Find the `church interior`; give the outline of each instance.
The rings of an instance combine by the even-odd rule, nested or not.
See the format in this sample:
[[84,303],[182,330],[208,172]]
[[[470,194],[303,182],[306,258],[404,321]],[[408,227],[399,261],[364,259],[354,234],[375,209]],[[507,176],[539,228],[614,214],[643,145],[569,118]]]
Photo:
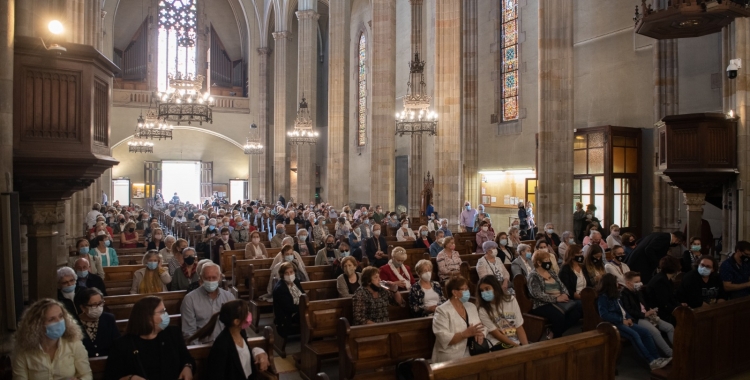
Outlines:
[[[115,376],[111,357],[91,353],[66,376],[64,353],[96,339],[98,322],[76,300],[91,286],[87,276],[99,277],[110,293],[86,293],[117,321],[118,337],[146,340],[133,320],[149,292],[186,339],[200,334],[213,312],[217,332],[208,339],[178,343],[193,358],[179,367],[179,379],[218,379],[212,344],[222,325],[248,348],[238,351],[239,378],[302,379],[487,379],[491,378],[606,379],[749,379],[750,297],[741,298],[750,286],[750,193],[743,192],[750,169],[750,0],[0,0],[0,165],[0,379],[75,378],[79,379],[160,378],[147,368]],[[483,291],[507,294],[518,314],[495,341],[484,318],[495,304]],[[206,318],[187,332],[186,300],[203,290]],[[241,300],[238,326],[227,324],[215,294]],[[623,306],[634,278],[642,278],[641,319]],[[386,315],[382,327],[356,321],[378,303]],[[35,326],[41,352],[25,347],[21,333]],[[417,306],[442,286],[441,300],[429,313]],[[218,290],[188,258],[191,252],[199,268],[218,268]],[[156,273],[168,272],[174,282],[161,284],[148,263],[158,250]],[[689,300],[688,281],[704,296],[696,308]],[[277,288],[294,303],[286,312],[278,304]],[[54,339],[49,329],[61,319],[70,325]],[[555,305],[570,327],[540,309]],[[489,341],[493,352],[473,355],[478,341]],[[437,360],[463,341],[456,360]],[[157,317],[149,323],[157,339],[165,339]],[[350,276],[362,285],[343,298]],[[659,285],[669,303],[655,308]],[[382,288],[362,282],[379,274]],[[345,270],[348,256],[355,258],[351,274]],[[50,323],[50,309],[65,315]]]

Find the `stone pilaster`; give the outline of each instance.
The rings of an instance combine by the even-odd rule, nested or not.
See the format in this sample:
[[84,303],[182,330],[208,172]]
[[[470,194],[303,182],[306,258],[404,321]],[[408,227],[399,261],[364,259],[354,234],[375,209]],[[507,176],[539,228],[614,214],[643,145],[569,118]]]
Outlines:
[[[306,97],[312,121],[315,129],[316,114],[317,54],[317,22],[319,15],[314,8],[317,2],[311,1],[309,2],[300,2],[300,10],[296,12],[299,26],[298,35],[298,85],[297,98]],[[304,144],[297,147],[297,190],[296,200],[306,204],[314,198],[315,172],[315,145]]]
[[421,134],[413,134],[411,137],[411,152],[409,157],[410,163],[410,168],[409,172],[410,176],[409,183],[409,207],[408,214],[412,217],[420,216],[421,197],[421,193],[423,186],[423,142],[424,136]]
[[[463,65],[462,82],[462,128],[461,137],[462,161],[463,165],[462,170],[463,185],[461,189],[462,193],[460,199],[470,201],[472,205],[479,205],[478,144],[478,9],[477,1],[463,1],[462,47]],[[497,3],[497,8],[501,5]]]
[[279,31],[273,33],[275,44],[274,64],[275,68],[274,73],[274,124],[273,155],[274,159],[273,164],[274,180],[272,197],[265,201],[270,201],[277,198],[278,194],[283,194],[287,199],[290,197],[289,166],[286,155],[287,144],[286,135],[288,122],[287,117],[287,101],[286,78],[288,74],[286,71],[287,63],[287,42],[291,32],[285,31]]
[[101,1],[86,1],[84,5],[84,12],[85,10],[84,19],[85,23],[84,28],[84,43],[92,46],[99,50],[102,50],[102,16]]
[[435,144],[437,161],[436,162],[437,172],[435,176],[435,206],[442,217],[449,219],[449,225],[453,228],[457,228],[459,209],[463,204],[463,200],[459,199],[461,183],[460,173],[461,159],[460,154],[461,147],[459,143],[461,136],[461,55],[456,52],[461,52],[461,14],[462,2],[450,0],[436,0],[436,24],[435,28],[436,38],[436,60],[435,69],[436,73],[435,102],[439,119],[439,125]]
[[331,204],[338,207],[349,202],[349,172],[348,155],[349,151],[348,114],[347,100],[348,92],[347,80],[350,76],[348,61],[350,61],[349,48],[350,1],[332,1],[329,7],[329,66],[328,89],[328,139],[327,170],[327,182],[324,190],[327,195],[325,200]]
[[7,68],[0,71],[0,192],[13,192],[13,101],[14,29],[15,0],[0,0],[0,38],[4,41],[0,46],[0,67]]
[[705,203],[705,193],[683,193],[684,199],[684,203],[687,207],[687,237],[694,236],[701,237],[701,227],[702,223],[703,207]]
[[258,128],[261,141],[264,146],[264,153],[258,156],[258,162],[259,194],[252,194],[251,198],[255,199],[260,198],[265,201],[269,201],[273,198],[271,194],[270,182],[268,177],[269,173],[267,167],[271,150],[268,141],[268,116],[267,118],[268,102],[267,80],[268,70],[268,57],[272,50],[269,47],[257,48],[259,67],[257,86],[258,94]]
[[64,20],[60,20],[64,25],[66,29],[66,34],[68,37],[67,41],[75,43],[83,44],[87,43],[86,38],[86,7],[85,0],[67,0],[65,8],[67,18]]
[[65,201],[47,201],[21,202],[21,223],[27,227],[28,250],[29,254],[28,260],[29,300],[33,301],[43,298],[56,298],[56,282],[49,280],[56,278],[56,269],[60,266],[67,264],[67,251],[65,243]]
[[537,213],[536,222],[540,226],[547,222],[553,222],[561,231],[572,230],[573,194],[573,69],[573,0],[539,0],[539,94],[538,175]]

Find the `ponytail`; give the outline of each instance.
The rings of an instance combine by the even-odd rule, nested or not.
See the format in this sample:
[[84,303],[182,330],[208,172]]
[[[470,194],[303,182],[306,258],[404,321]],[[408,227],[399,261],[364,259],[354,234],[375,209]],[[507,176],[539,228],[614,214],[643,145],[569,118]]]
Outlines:
[[186,344],[188,345],[192,342],[196,340],[201,340],[211,335],[213,332],[218,321],[220,312],[218,312],[213,314],[209,321],[207,322],[205,326],[200,329],[190,337],[186,339]]

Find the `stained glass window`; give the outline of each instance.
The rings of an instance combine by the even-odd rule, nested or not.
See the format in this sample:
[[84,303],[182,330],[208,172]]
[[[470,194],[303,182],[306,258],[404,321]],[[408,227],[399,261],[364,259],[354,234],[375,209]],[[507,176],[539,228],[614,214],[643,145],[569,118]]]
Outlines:
[[196,0],[160,0],[158,11],[158,91],[166,91],[168,84],[168,76],[180,73],[184,75],[196,75],[196,47],[197,15]]
[[501,48],[501,53],[502,93],[501,97],[502,103],[502,121],[506,121],[517,120],[519,112],[518,95],[518,83],[519,83],[518,70],[518,0],[501,0],[502,7]]
[[357,116],[357,146],[364,146],[366,139],[366,121],[367,117],[366,110],[366,97],[367,91],[366,68],[366,38],[363,32],[359,38],[358,51],[358,93]]

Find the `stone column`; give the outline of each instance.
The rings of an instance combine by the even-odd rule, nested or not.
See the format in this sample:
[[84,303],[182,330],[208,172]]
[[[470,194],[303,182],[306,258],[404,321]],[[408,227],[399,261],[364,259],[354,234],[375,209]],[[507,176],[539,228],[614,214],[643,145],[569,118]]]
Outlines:
[[539,0],[539,106],[538,163],[537,226],[550,221],[558,226],[559,231],[572,230],[573,194],[573,78],[573,0]]
[[349,64],[349,49],[350,1],[332,1],[329,7],[329,66],[328,89],[328,133],[327,182],[324,189],[327,194],[326,201],[331,204],[339,206],[349,202],[349,174],[348,155],[349,151],[348,116],[348,92]]
[[286,155],[286,135],[288,122],[287,119],[287,101],[286,78],[288,74],[285,70],[287,66],[287,40],[290,36],[290,32],[286,31],[279,31],[272,34],[275,42],[274,99],[274,144],[273,155],[274,159],[273,163],[274,179],[272,197],[264,201],[270,201],[277,198],[278,194],[283,194],[287,200],[290,196],[289,188],[289,165]]
[[705,193],[683,193],[684,199],[684,203],[687,207],[687,237],[695,236],[700,237],[701,235],[702,218],[703,212],[703,206],[705,203]]
[[[411,134],[411,149],[409,159],[409,177],[409,189],[408,193],[409,201],[409,208],[408,212],[411,217],[420,216],[421,207],[421,192],[423,188],[423,177],[424,173],[423,162],[423,138],[422,134]],[[420,47],[423,46],[422,37],[422,8],[423,0],[410,0],[411,6],[411,52],[410,59],[416,52],[420,52],[420,56],[424,58]],[[419,83],[412,83],[412,89],[418,89]]]
[[13,192],[13,184],[12,180],[13,172],[13,91],[14,43],[14,28],[15,0],[0,0],[0,37],[4,42],[0,46],[0,66],[7,69],[0,71],[0,192]]
[[371,64],[373,81],[372,90],[372,137],[370,187],[370,204],[375,205],[380,205],[386,210],[393,210],[395,206],[395,123],[394,119],[395,109],[395,70],[396,22],[395,1],[389,0],[372,0],[372,33],[373,33],[371,54],[372,60]]
[[51,280],[56,278],[56,271],[58,267],[67,264],[67,251],[65,243],[65,202],[61,200],[51,200],[49,201],[21,201],[21,223],[27,227],[28,253],[29,300],[33,301],[43,298],[56,298],[56,282]]
[[460,154],[461,147],[459,143],[461,136],[460,124],[462,115],[461,104],[461,55],[456,52],[461,52],[461,2],[450,0],[436,0],[436,24],[435,28],[436,38],[436,62],[435,67],[436,75],[435,100],[439,121],[439,125],[435,144],[437,161],[436,165],[435,186],[435,206],[443,218],[448,218],[451,228],[456,228],[458,221],[459,209],[462,205],[463,200],[459,199],[461,184],[460,171],[461,159]]
[[75,43],[83,44],[87,43],[85,36],[86,36],[86,30],[85,26],[86,22],[85,11],[85,0],[67,0],[66,2],[65,11],[67,12],[66,17],[67,22],[63,20],[60,20],[64,25],[66,29],[67,41]]
[[477,1],[462,1],[463,13],[462,37],[463,41],[462,50],[463,61],[462,86],[462,128],[461,137],[463,186],[461,192],[460,201],[469,200],[473,206],[479,205],[478,144],[478,9]]
[[[310,111],[310,115],[313,122],[313,128],[316,128],[316,114],[317,54],[317,22],[319,15],[316,10],[317,1],[305,0],[299,2],[299,9],[296,13],[299,27],[298,34],[298,85],[297,98],[301,99],[305,95]],[[297,202],[307,203],[314,198],[315,162],[314,145],[305,144],[297,146],[297,187],[298,193],[296,197]]]
[[264,146],[264,152],[258,156],[258,161],[259,195],[252,195],[256,200],[259,196],[263,201],[270,201],[272,198],[269,177],[269,172],[267,169],[267,164],[269,160],[269,155],[271,151],[268,142],[268,126],[267,113],[268,107],[267,74],[268,57],[272,50],[267,47],[257,48],[259,62],[258,85],[257,84],[259,105],[258,114],[258,131],[261,142]]
[[86,1],[84,11],[85,11],[84,18],[85,23],[84,28],[84,43],[92,46],[101,51],[102,33],[102,17],[101,0],[95,0],[93,1]]

